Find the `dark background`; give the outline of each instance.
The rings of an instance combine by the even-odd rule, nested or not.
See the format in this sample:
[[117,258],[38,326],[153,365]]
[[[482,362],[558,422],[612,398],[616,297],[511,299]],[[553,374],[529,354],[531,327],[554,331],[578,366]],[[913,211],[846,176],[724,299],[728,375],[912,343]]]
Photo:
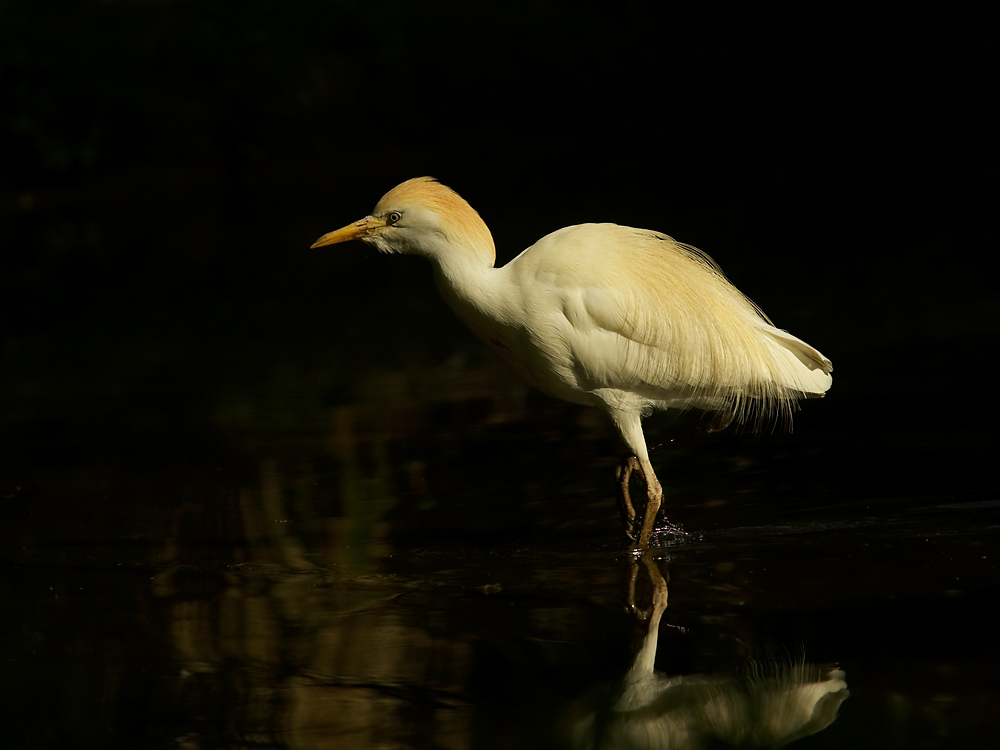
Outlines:
[[989,71],[997,66],[995,37],[976,4],[947,2],[877,3],[855,10],[834,4],[346,2],[83,2],[61,5],[0,1],[0,334],[3,357],[0,396],[8,438],[40,419],[91,424],[106,415],[169,418],[242,383],[310,371],[320,402],[350,401],[354,362],[392,363],[417,351],[433,363],[471,340],[435,297],[425,265],[415,259],[381,258],[360,244],[310,252],[313,239],[367,213],[383,193],[403,179],[429,173],[455,188],[478,209],[494,233],[503,263],[547,232],[574,222],[609,221],[658,229],[707,251],[776,322],[818,347],[836,363],[838,413],[888,420],[947,408],[980,422],[991,399],[977,395],[994,364],[999,304],[989,264],[998,173]]
[[[345,2],[0,0],[0,610],[0,642],[8,644],[0,708],[12,747],[174,747],[186,736],[201,747],[229,747],[294,724],[274,696],[307,677],[318,737],[329,722],[367,716],[384,731],[431,737],[438,718],[423,710],[460,696],[477,723],[434,747],[531,747],[516,732],[550,723],[557,683],[577,689],[600,677],[620,678],[632,658],[624,593],[632,558],[617,524],[611,481],[621,444],[600,414],[519,392],[510,374],[445,309],[420,258],[386,257],[359,243],[310,251],[316,237],[363,216],[398,181],[430,173],[466,197],[494,231],[501,263],[557,227],[595,220],[655,228],[706,251],[774,321],[829,355],[837,368],[829,397],[805,405],[792,435],[718,435],[654,457],[673,518],[705,541],[670,549],[670,609],[659,670],[703,671],[704,661],[768,639],[844,665],[854,695],[825,740],[831,746],[994,747],[995,739],[996,462],[994,377],[1000,296],[995,280],[997,34],[977,5],[959,2],[839,3]],[[364,710],[330,711],[323,689],[346,678],[389,687]],[[942,740],[942,705],[954,708],[948,726],[979,741]],[[426,672],[413,672],[412,653],[426,655]]]

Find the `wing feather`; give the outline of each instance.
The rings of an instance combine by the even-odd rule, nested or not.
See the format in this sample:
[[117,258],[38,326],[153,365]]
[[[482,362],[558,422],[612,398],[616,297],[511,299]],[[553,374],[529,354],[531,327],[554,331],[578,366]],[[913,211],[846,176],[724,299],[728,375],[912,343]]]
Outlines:
[[832,365],[820,352],[788,333],[774,327],[762,312],[731,284],[710,257],[661,233],[608,224],[571,226],[544,239],[547,246],[535,271],[563,295],[575,367],[592,388],[605,387],[632,390],[653,401],[674,407],[729,408],[742,417],[790,413],[792,402],[806,394],[820,395],[830,388]]

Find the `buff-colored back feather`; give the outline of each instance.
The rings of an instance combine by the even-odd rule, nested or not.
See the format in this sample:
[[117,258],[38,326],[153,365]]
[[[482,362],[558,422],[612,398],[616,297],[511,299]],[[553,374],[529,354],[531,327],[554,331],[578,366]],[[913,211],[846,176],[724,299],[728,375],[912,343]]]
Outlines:
[[793,336],[773,327],[764,315],[726,279],[714,262],[706,255],[663,234],[609,224],[568,227],[542,240],[540,273],[561,268],[561,282],[570,287],[594,283],[589,269],[600,267],[600,285],[587,296],[587,309],[599,328],[619,334],[616,368],[603,377],[618,387],[639,392],[658,405],[674,408],[700,408],[731,411],[740,419],[756,422],[773,416],[787,417],[797,399],[806,394],[821,394],[829,388],[831,365],[821,354]]

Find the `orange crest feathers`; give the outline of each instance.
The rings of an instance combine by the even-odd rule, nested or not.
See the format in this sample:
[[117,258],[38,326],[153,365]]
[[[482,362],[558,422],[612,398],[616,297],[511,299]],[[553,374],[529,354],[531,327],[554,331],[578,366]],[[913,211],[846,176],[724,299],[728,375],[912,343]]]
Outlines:
[[375,213],[380,214],[390,210],[416,204],[433,210],[440,215],[442,227],[452,241],[474,248],[488,248],[495,263],[495,245],[489,229],[478,213],[459,195],[453,190],[431,177],[417,177],[406,181],[398,185],[385,194],[376,206]]

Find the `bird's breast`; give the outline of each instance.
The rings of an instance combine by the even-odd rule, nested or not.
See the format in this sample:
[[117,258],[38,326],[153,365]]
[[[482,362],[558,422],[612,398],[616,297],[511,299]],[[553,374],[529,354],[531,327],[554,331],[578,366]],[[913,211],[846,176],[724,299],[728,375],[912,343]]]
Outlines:
[[581,332],[589,326],[580,302],[528,266],[513,262],[500,269],[489,269],[487,273],[455,283],[456,279],[440,278],[439,289],[442,296],[459,318],[482,340],[534,387],[554,397],[576,403],[591,404],[587,386],[580,382],[578,365],[574,351]]

